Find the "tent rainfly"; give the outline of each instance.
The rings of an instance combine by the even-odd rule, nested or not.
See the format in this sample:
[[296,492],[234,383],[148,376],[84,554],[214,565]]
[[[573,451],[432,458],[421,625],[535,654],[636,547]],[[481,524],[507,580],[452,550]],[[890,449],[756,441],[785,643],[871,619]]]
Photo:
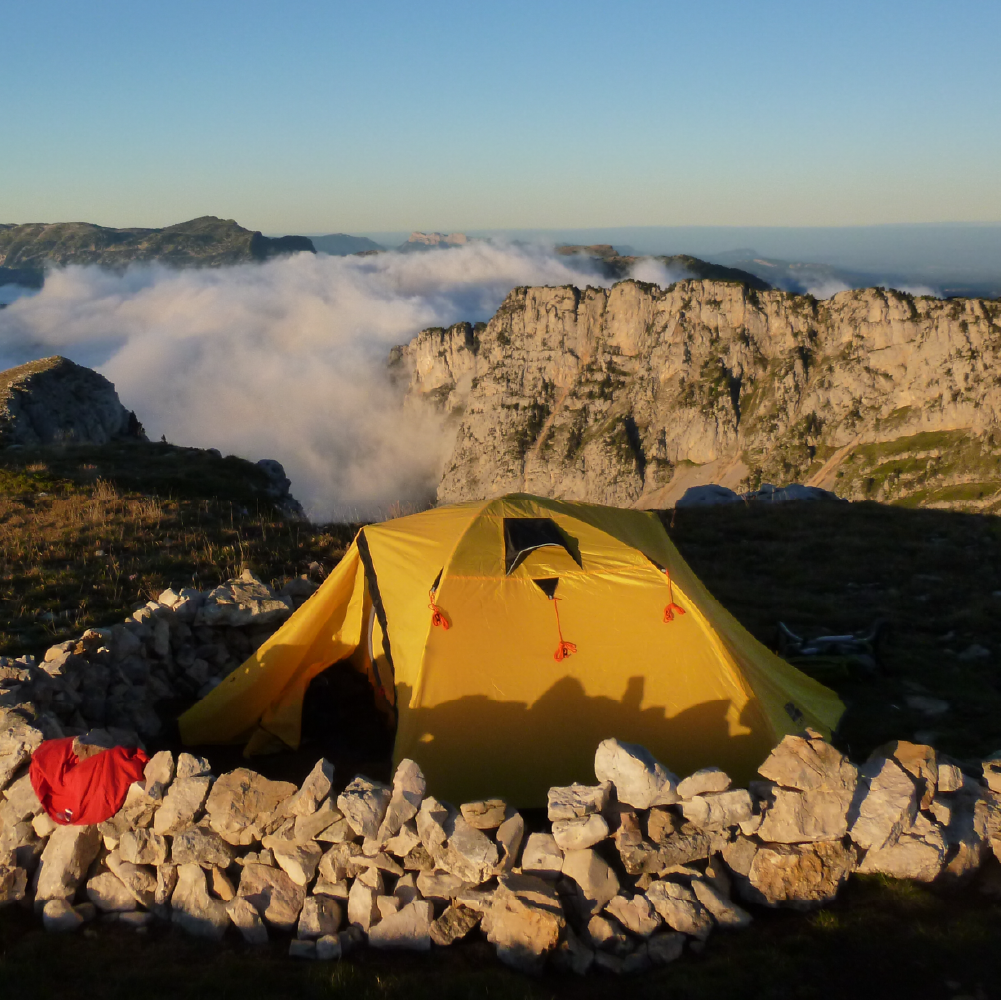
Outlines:
[[303,698],[311,679],[334,665],[366,672],[381,708],[396,721],[395,759],[416,759],[436,793],[456,802],[495,794],[522,808],[543,805],[548,787],[590,778],[595,745],[609,736],[643,745],[678,774],[715,764],[746,781],[782,735],[812,726],[828,737],[845,709],[834,693],[771,653],[714,600],[681,557],[655,513],[511,494],[490,500],[447,506],[365,527],[318,591],[238,669],[180,718],[181,737],[187,745],[245,742],[247,754],[299,747]]

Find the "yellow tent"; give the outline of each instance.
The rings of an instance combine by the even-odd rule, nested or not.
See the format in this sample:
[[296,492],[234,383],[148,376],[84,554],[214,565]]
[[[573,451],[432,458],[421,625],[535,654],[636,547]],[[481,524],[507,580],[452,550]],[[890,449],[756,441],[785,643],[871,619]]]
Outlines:
[[495,499],[450,506],[365,527],[319,590],[258,651],[179,720],[185,744],[248,742],[247,753],[299,746],[303,695],[314,676],[341,660],[367,673],[385,709],[398,713],[395,758],[411,757],[421,765],[435,794],[456,802],[497,794],[520,806],[542,805],[549,786],[592,779],[595,746],[609,736],[641,744],[681,775],[711,764],[721,766],[738,779],[748,779],[781,736],[811,726],[828,735],[844,711],[835,694],[768,651],[713,599],[683,560],[653,513],[512,494]]

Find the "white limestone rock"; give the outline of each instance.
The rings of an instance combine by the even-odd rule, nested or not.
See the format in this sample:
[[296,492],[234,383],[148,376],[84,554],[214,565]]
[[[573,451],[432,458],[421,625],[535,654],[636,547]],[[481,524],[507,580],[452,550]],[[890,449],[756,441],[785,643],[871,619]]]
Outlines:
[[175,772],[175,777],[179,779],[183,778],[202,777],[210,775],[211,771],[211,765],[207,758],[194,755],[183,751],[177,758]]
[[380,918],[377,902],[380,892],[375,888],[368,886],[357,880],[352,884],[348,898],[347,913],[349,923],[367,932]]
[[771,842],[796,843],[840,839],[847,831],[847,815],[857,788],[857,769],[837,750],[818,736],[803,737],[787,735],[759,768],[760,774],[775,784],[768,807],[757,831],[762,840]]
[[476,910],[458,903],[453,903],[446,908],[439,917],[432,922],[430,929],[430,938],[432,943],[441,946],[447,946],[466,937],[481,922],[482,914]]
[[318,896],[309,896],[304,902],[299,918],[296,935],[301,939],[315,939],[329,935],[337,935],[342,921],[342,910],[338,902],[330,897]]
[[719,927],[733,929],[741,929],[750,925],[752,919],[751,914],[731,901],[716,887],[709,882],[694,878],[691,883],[691,887],[697,899],[714,918]]
[[384,785],[359,775],[351,781],[337,799],[337,806],[357,833],[362,836],[376,838],[393,794],[391,789]]
[[613,917],[632,933],[645,938],[654,933],[661,925],[661,918],[645,895],[639,894],[631,898],[619,894],[611,900],[605,908],[605,912]]
[[284,871],[267,864],[244,864],[237,895],[248,900],[268,924],[281,931],[291,931],[295,928],[306,897],[306,889],[293,881]]
[[913,824],[889,846],[867,851],[858,869],[862,873],[877,872],[901,879],[911,879],[924,882],[932,882],[939,876],[943,868],[947,851],[947,846],[941,829],[922,813],[918,813]]
[[137,830],[126,830],[122,835],[119,841],[118,848],[123,861],[138,865],[160,865],[165,863],[168,859],[169,850],[166,838],[147,828]]
[[563,869],[564,854],[552,834],[540,833],[531,833],[526,841],[522,857],[522,868],[524,872],[547,878],[558,878]]
[[[171,847],[171,861],[175,864],[195,863],[207,868],[213,866],[229,867],[235,855],[232,846],[222,839],[205,821],[178,831],[173,835]],[[125,860],[124,847],[126,836],[122,837],[122,855]]]
[[86,893],[89,900],[102,912],[123,912],[134,911],[137,907],[137,902],[132,893],[118,877],[108,870],[89,880],[86,885]]
[[47,901],[42,910],[43,927],[48,932],[63,932],[76,930],[85,922],[83,916],[76,911],[68,900],[61,898],[54,898]]
[[685,934],[669,931],[653,935],[647,942],[647,950],[650,958],[655,965],[665,965],[680,958],[684,948]]
[[563,859],[562,874],[575,882],[578,888],[578,905],[582,913],[593,915],[598,913],[618,894],[620,886],[616,874],[600,856],[592,849],[567,852]]
[[551,787],[548,792],[548,817],[550,821],[565,820],[585,817],[603,812],[608,806],[612,786],[610,782],[603,781],[598,786],[576,785]]
[[297,885],[304,886],[308,885],[313,879],[323,855],[322,849],[315,843],[311,842],[303,845],[293,844],[285,848],[273,847],[273,855],[276,863]]
[[215,782],[205,804],[210,826],[228,843],[235,846],[247,846],[260,841],[265,834],[265,828],[273,816],[298,789],[290,782],[272,781],[246,768],[238,768],[219,777]]
[[177,867],[177,883],[171,898],[171,920],[191,935],[220,940],[230,922],[226,904],[212,898],[208,893],[205,873],[201,867],[195,864],[184,864]]
[[336,961],[340,959],[342,955],[342,945],[340,935],[330,935],[319,938],[315,943],[317,960],[324,961]]
[[876,850],[893,845],[903,831],[914,823],[918,807],[917,788],[910,775],[891,758],[879,755],[872,758],[861,769],[863,784],[852,810],[850,836],[855,843],[867,850]]
[[656,805],[668,805],[680,800],[677,791],[678,779],[652,756],[645,748],[637,745],[621,742],[613,738],[605,740],[598,747],[595,759],[595,774],[599,782],[609,781],[614,787],[618,801],[638,809],[646,809]]
[[43,740],[43,732],[36,728],[14,713],[0,709],[0,790],[6,788],[15,774],[27,762]]
[[91,863],[96,857],[101,846],[101,838],[96,826],[60,826],[49,838],[41,855],[39,863],[35,896],[36,901],[45,901],[55,899],[72,899]]
[[509,809],[507,818],[497,827],[495,837],[500,856],[496,869],[498,873],[510,871],[517,865],[525,830],[524,820],[520,813]]
[[681,799],[688,799],[694,796],[727,791],[732,783],[730,777],[718,767],[709,767],[696,772],[679,782],[676,790]]
[[382,949],[429,951],[431,944],[430,930],[433,917],[432,904],[426,900],[415,900],[406,906],[386,917],[369,930],[368,941],[371,947]]
[[394,773],[393,786],[389,802],[380,824],[377,836],[380,842],[385,842],[398,834],[403,826],[417,815],[426,791],[426,780],[419,766],[411,759],[403,759]]
[[750,794],[744,788],[731,791],[702,794],[681,802],[681,809],[686,820],[701,829],[718,829],[735,826],[751,818],[753,810]]
[[482,926],[489,942],[495,945],[498,957],[504,964],[529,974],[537,974],[541,972],[548,954],[556,948],[566,921],[550,910],[527,905],[515,896],[507,896],[494,901],[483,917]]
[[28,874],[25,868],[0,864],[0,906],[23,901],[26,893],[28,878]]
[[237,928],[245,941],[252,945],[264,945],[268,943],[268,934],[267,929],[260,915],[254,906],[244,897],[238,896],[225,903],[226,910],[232,922]]
[[212,779],[208,776],[194,776],[192,777],[177,777],[170,786],[160,806],[153,817],[153,831],[160,836],[173,835],[192,825],[201,811],[212,785]]
[[609,836],[609,828],[607,821],[600,814],[592,814],[586,817],[556,820],[552,824],[552,836],[562,851],[579,850],[592,847]]
[[329,795],[333,785],[334,765],[325,759],[319,759],[304,780],[298,791],[293,793],[285,808],[286,815],[306,817],[316,812],[319,806]]
[[839,841],[794,844],[766,844],[758,846],[747,864],[747,880],[740,883],[740,892],[748,901],[772,907],[789,907],[802,910],[813,909],[833,900],[844,881],[858,867],[855,850]]
[[483,832],[470,826],[460,814],[453,814],[448,819],[445,827],[447,839],[445,844],[431,854],[439,867],[465,881],[474,884],[483,882],[493,874],[498,864],[499,856],[497,845]]
[[469,825],[478,830],[488,830],[498,828],[505,820],[509,812],[507,805],[502,799],[489,799],[460,804],[460,811],[462,816]]
[[210,591],[195,616],[195,623],[217,627],[228,626],[232,627],[273,625],[282,622],[294,612],[294,603],[291,597],[279,596],[249,570],[244,570],[240,578],[231,580]]
[[713,925],[712,917],[695,895],[691,888],[672,881],[658,880],[647,887],[645,895],[656,911],[668,926],[675,930],[704,941],[711,932]]
[[121,857],[120,853],[117,849],[110,852],[105,861],[108,867],[123,883],[141,905],[147,909],[154,905],[157,883],[156,869],[149,866],[140,866],[124,861]]

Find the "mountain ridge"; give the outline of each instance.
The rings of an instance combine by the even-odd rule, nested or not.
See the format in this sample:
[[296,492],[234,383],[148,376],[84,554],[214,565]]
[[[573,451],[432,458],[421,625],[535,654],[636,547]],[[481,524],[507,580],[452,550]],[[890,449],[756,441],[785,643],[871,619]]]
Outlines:
[[392,368],[406,387],[407,405],[443,413],[456,438],[438,489],[438,502],[470,500],[512,490],[596,502],[649,507],[669,507],[689,485],[711,482],[750,489],[764,482],[813,482],[852,499],[868,498],[919,505],[1001,509],[1001,379],[992,374],[1001,367],[1001,302],[975,299],[945,301],[877,288],[842,292],[827,300],[715,281],[679,281],[666,289],[629,279],[608,288],[514,288],[489,323],[426,330],[391,355]]
[[163,228],[114,228],[79,222],[61,223],[0,224],[0,283],[39,283],[47,267],[86,264],[121,269],[135,262],[161,261],[176,266],[217,266],[266,260],[272,257],[295,252],[316,252],[312,242],[302,236],[267,237],[239,226],[235,221],[205,216]]

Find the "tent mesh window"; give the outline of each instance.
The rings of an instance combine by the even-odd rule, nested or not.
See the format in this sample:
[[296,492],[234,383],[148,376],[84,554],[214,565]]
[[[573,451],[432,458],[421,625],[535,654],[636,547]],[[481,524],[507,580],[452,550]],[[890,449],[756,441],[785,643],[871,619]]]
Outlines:
[[507,576],[511,574],[524,560],[531,551],[548,546],[555,546],[563,548],[577,564],[581,565],[580,557],[571,541],[551,518],[504,518],[505,568]]

